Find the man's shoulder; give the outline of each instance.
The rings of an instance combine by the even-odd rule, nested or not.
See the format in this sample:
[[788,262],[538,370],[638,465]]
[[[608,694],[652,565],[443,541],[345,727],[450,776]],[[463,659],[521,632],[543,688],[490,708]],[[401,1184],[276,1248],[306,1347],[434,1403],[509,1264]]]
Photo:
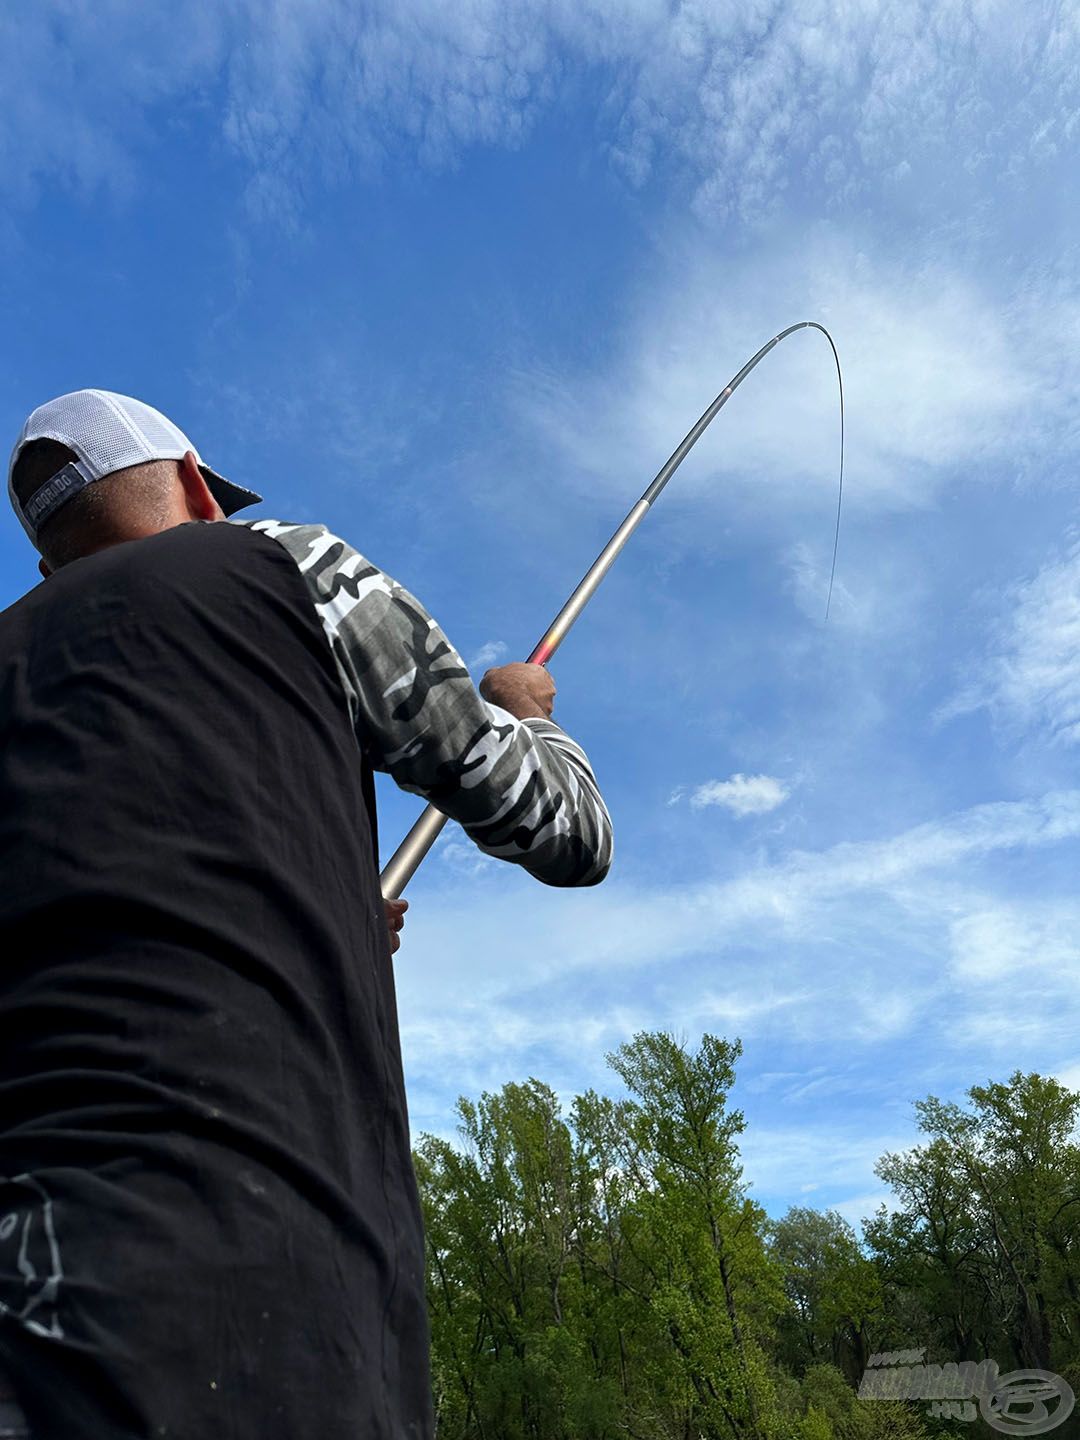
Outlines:
[[410,610],[406,623],[415,627],[418,602],[365,556],[322,524],[299,524],[274,520],[241,521],[249,530],[269,537],[283,547],[295,563],[320,618],[333,638],[357,643],[383,620],[391,608],[404,606]]
[[285,521],[273,518],[251,518],[236,516],[230,516],[225,523],[233,528],[250,530],[268,535],[277,539],[296,534],[313,535],[329,534],[328,528],[321,524]]
[[273,539],[289,553],[303,571],[339,563],[356,553],[352,547],[322,524],[289,522],[273,519],[239,520],[231,518],[228,524],[246,529]]

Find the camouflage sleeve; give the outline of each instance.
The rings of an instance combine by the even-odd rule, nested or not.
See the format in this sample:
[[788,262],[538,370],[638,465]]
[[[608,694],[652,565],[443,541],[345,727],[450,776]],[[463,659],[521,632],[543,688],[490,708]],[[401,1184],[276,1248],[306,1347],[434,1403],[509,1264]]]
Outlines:
[[613,845],[611,822],[585,752],[555,722],[539,719],[520,720],[482,699],[459,656],[436,623],[411,594],[324,527],[260,520],[242,523],[277,540],[294,559],[304,577],[336,661],[358,740],[374,768],[389,773],[400,787],[422,796],[458,823],[484,853],[519,864],[539,880],[558,887],[598,884],[610,867]]

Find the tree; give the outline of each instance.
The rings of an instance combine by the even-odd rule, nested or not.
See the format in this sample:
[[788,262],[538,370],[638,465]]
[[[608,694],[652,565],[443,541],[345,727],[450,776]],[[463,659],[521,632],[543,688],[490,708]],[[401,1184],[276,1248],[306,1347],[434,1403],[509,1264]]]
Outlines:
[[588,1337],[580,1274],[572,1262],[577,1234],[588,1223],[582,1213],[592,1202],[590,1180],[581,1174],[573,1141],[553,1090],[532,1079],[472,1102],[459,1101],[461,1150],[434,1136],[421,1139],[417,1159],[428,1237],[429,1292],[441,1434],[512,1440],[522,1437],[585,1440],[605,1434],[615,1404],[613,1380],[597,1372]]
[[1080,1097],[1050,1078],[1015,1072],[1008,1082],[971,1087],[969,1109],[931,1097],[916,1105],[920,1128],[930,1141],[903,1155],[886,1154],[877,1171],[893,1188],[901,1203],[894,1215],[880,1213],[866,1231],[891,1290],[919,1293],[932,1335],[957,1360],[990,1355],[1019,1368],[1049,1369],[1077,1362],[1080,1315],[1077,1269],[1080,1210],[1080,1151],[1072,1137],[1080,1111]]
[[745,1192],[737,1153],[744,1117],[728,1105],[740,1044],[705,1035],[694,1050],[667,1034],[644,1032],[608,1057],[628,1093],[618,1099],[587,1091],[564,1116],[554,1091],[535,1078],[459,1104],[459,1144],[423,1136],[415,1156],[427,1227],[433,1374],[440,1440],[913,1440],[964,1433],[969,1426],[919,1415],[916,1405],[859,1398],[855,1392],[870,1351],[926,1349],[928,1362],[995,1359],[1002,1367],[1049,1369],[1080,1385],[1080,1151],[1074,1138],[1080,1096],[1037,1074],[971,1088],[966,1108],[929,1098],[916,1107],[925,1141],[905,1154],[883,1156],[877,1172],[894,1188],[897,1204],[866,1223],[864,1248],[839,1214],[796,1208],[772,1223]]
[[695,1398],[694,1423],[702,1435],[763,1440],[773,1432],[774,1409],[764,1348],[784,1301],[778,1272],[765,1251],[765,1213],[743,1194],[735,1140],[745,1126],[742,1113],[725,1108],[741,1046],[706,1034],[695,1053],[665,1033],[642,1033],[607,1058],[637,1102],[630,1115],[636,1147],[650,1178],[633,1201],[636,1254],[651,1272],[650,1305],[662,1321]]
[[780,1324],[780,1359],[800,1375],[810,1365],[827,1361],[843,1372],[849,1383],[857,1387],[869,1357],[871,1328],[881,1315],[881,1296],[878,1270],[864,1254],[852,1227],[834,1211],[822,1213],[806,1208],[792,1208],[783,1219],[770,1226],[770,1253],[782,1269],[790,1310]]
[[860,1400],[842,1375],[832,1365],[820,1365],[809,1368],[803,1380],[803,1392],[807,1410],[801,1440],[929,1440],[928,1431],[921,1418],[911,1406],[901,1401]]

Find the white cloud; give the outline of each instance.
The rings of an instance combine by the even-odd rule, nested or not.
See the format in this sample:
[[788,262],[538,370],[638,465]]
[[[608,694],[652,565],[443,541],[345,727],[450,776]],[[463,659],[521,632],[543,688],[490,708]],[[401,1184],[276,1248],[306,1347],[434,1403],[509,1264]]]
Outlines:
[[138,156],[156,138],[155,119],[178,120],[177,111],[209,84],[226,63],[230,30],[226,16],[209,5],[191,3],[165,8],[113,0],[82,6],[55,0],[51,3],[0,10],[0,88],[8,98],[0,115],[0,169],[7,205],[32,203],[46,184],[68,186],[85,199],[97,198],[98,191],[125,197],[135,194]]
[[[889,1191],[879,1189],[838,1199],[827,1207],[836,1210],[856,1231],[860,1231],[864,1220],[872,1219],[883,1205],[888,1210],[896,1209],[896,1197]],[[882,1146],[882,1154],[887,1149],[896,1148],[889,1146]],[[914,1143],[915,1137],[910,1137],[908,1144]]]
[[[772,1094],[783,1106],[808,1100],[819,1101],[823,1096],[856,1093],[863,1087],[863,1079],[841,1071],[832,1071],[818,1064],[804,1071],[780,1072],[761,1071],[745,1084],[745,1091],[754,1094]],[[800,996],[797,1003],[803,1003],[806,997]]]
[[760,1121],[750,1125],[739,1141],[745,1181],[758,1199],[789,1195],[798,1191],[815,1191],[814,1204],[817,1209],[836,1209],[857,1228],[862,1218],[871,1216],[881,1202],[888,1202],[888,1193],[879,1190],[868,1194],[863,1189],[881,1155],[889,1151],[903,1151],[916,1141],[914,1125],[904,1130],[882,1127],[874,1130],[824,1121],[811,1129],[773,1125]]
[[[1029,801],[986,805],[876,841],[840,844],[819,852],[793,852],[776,864],[751,867],[729,880],[660,887],[610,880],[597,891],[546,892],[511,874],[494,886],[464,894],[459,887],[417,892],[397,970],[404,1036],[410,1067],[425,1081],[452,1066],[457,1076],[482,1074],[494,1054],[513,1072],[529,1047],[542,1047],[570,1068],[587,1063],[578,1022],[589,1013],[608,1037],[625,1038],[619,1024],[698,1031],[713,1026],[766,1038],[781,1024],[786,1037],[861,1047],[924,1031],[943,1034],[942,1044],[965,1046],[989,1036],[1007,1051],[1012,1031],[1000,1014],[1018,1009],[1028,1015],[1027,1043],[1051,1039],[1075,1003],[1061,963],[1040,970],[1040,986],[1024,1000],[1032,978],[1022,968],[988,986],[978,972],[996,963],[979,944],[995,901],[969,877],[985,860],[1080,838],[1080,790]],[[1012,911],[1014,944],[1037,953],[1039,933],[1057,936],[1051,962],[1061,955],[1070,918],[1055,902],[1035,900]],[[980,1016],[992,1017],[979,1035],[974,1027]]]
[[469,841],[460,836],[460,832],[451,830],[449,838],[440,837],[435,853],[443,864],[465,878],[472,879],[491,873],[497,869],[499,862],[492,857],[485,854]]
[[943,916],[951,906],[955,917],[949,922],[947,951],[952,997],[948,1013],[948,1029],[951,1042],[974,1053],[995,1057],[997,1064],[1049,1072],[1064,1040],[1074,1031],[1080,1015],[1074,1014],[1075,976],[1080,955],[1080,907],[1071,898],[1052,894],[1005,901],[991,892],[959,894],[944,902]]
[[505,641],[498,640],[485,642],[466,662],[467,667],[471,672],[475,672],[486,669],[498,662],[507,653],[508,647]]
[[[1069,895],[1043,894],[1005,902],[994,879],[1002,865],[1015,865],[1080,839],[1080,790],[1025,801],[983,805],[881,838],[786,854],[772,863],[748,863],[728,879],[708,873],[679,885],[613,877],[596,891],[549,891],[508,870],[465,886],[432,867],[415,888],[403,948],[394,963],[414,1129],[449,1131],[454,1098],[536,1073],[563,1092],[613,1087],[603,1056],[640,1029],[665,1029],[694,1038],[704,1031],[742,1037],[745,1048],[736,1099],[750,1119],[743,1146],[746,1175],[758,1199],[782,1209],[802,1184],[821,1184],[813,1199],[856,1223],[888,1196],[874,1187],[873,1165],[884,1150],[904,1148],[916,1138],[904,1104],[929,1090],[942,1094],[1018,1066],[1047,1073],[1080,1023],[1073,935],[1080,933],[1080,909]],[[1062,1076],[1074,1074],[1075,1060],[1066,1048]]]
[[1005,725],[1020,730],[1041,729],[1056,741],[1072,745],[1080,741],[1080,545],[1074,544],[1065,555],[1048,562],[1033,578],[1014,587],[1004,598],[1004,615],[993,631],[989,655],[980,659],[977,676],[938,714],[942,720],[986,706]]
[[[423,0],[357,6],[349,0],[182,0],[164,10],[125,0],[102,0],[91,8],[54,0],[0,20],[0,60],[19,99],[0,119],[4,179],[49,175],[88,190],[117,183],[160,126],[184,119],[185,106],[224,94],[223,136],[251,168],[249,198],[258,213],[299,216],[313,180],[336,183],[404,156],[446,166],[471,145],[518,146],[542,113],[558,105],[567,77],[588,70],[601,97],[594,142],[634,184],[661,170],[681,177],[699,213],[747,222],[779,208],[788,192],[808,186],[834,207],[890,186],[929,191],[943,208],[974,179],[990,178],[1000,190],[1026,168],[1068,162],[1076,137],[1080,39],[1073,7],[988,0],[866,0],[840,7],[827,0],[751,0],[735,7],[706,0],[472,0],[454,6]],[[1005,93],[1024,95],[1024,105],[1001,103]],[[66,106],[49,103],[62,88]]]
[[1021,985],[1031,986],[1037,983],[1040,973],[1075,973],[1080,957],[1080,906],[1042,903],[1028,904],[998,902],[962,915],[950,927],[953,970],[964,981],[994,983],[1020,980]]
[[713,780],[696,787],[690,794],[689,802],[692,809],[714,806],[725,808],[738,817],[768,813],[782,804],[788,797],[789,792],[781,782],[773,777],[761,774],[748,776],[738,773],[723,781]]
[[[563,374],[529,371],[516,379],[514,406],[554,451],[559,465],[590,495],[599,487],[625,497],[629,475],[646,483],[728,380],[769,337],[801,317],[821,320],[835,337],[844,371],[847,425],[845,524],[874,509],[909,510],[932,506],[943,483],[1000,478],[1002,461],[1016,463],[1016,413],[1024,414],[1024,452],[1031,463],[1049,453],[1057,464],[1080,397],[1074,364],[1076,303],[1038,276],[1019,285],[1008,313],[965,272],[942,260],[890,259],[888,250],[820,229],[796,250],[786,246],[724,256],[697,241],[673,247],[635,305],[627,305],[623,329],[594,371]],[[712,503],[735,521],[751,515],[755,527],[781,531],[798,572],[812,572],[813,610],[823,609],[835,518],[839,453],[837,378],[825,340],[813,331],[801,331],[773,350],[735,395],[674,478],[663,505]],[[1056,305],[1063,327],[1048,338],[1044,318],[1048,303]],[[844,580],[845,532],[841,532],[840,580]],[[840,590],[838,614],[852,608]]]
[[[867,190],[900,185],[930,190],[941,207],[984,172],[1001,182],[1000,153],[1010,156],[1012,165],[1055,158],[1075,130],[1079,46],[1076,19],[1045,3],[1016,8],[1002,0],[983,0],[974,7],[948,0],[868,0],[840,7],[825,0],[762,0],[734,8],[690,0],[676,7],[667,28],[651,33],[651,53],[643,60],[623,116],[617,156],[632,179],[643,180],[673,150],[697,179],[695,205],[700,212],[749,222],[778,207],[787,189],[806,185],[818,191],[824,204],[851,201]],[[1030,106],[1001,106],[1002,92],[1030,96]]]
[[[747,222],[778,208],[787,190],[809,184],[836,205],[883,186],[924,187],[931,179],[938,206],[985,173],[1000,187],[1023,166],[1051,163],[1072,148],[1080,39],[1074,17],[1044,3],[1018,7],[1003,0],[870,0],[839,7],[826,0],[754,0],[738,6],[691,0],[666,5],[657,0],[510,0],[474,0],[458,6],[415,0],[365,8],[334,0],[314,6],[287,0],[258,5],[236,3],[230,28],[241,44],[231,53],[226,135],[253,166],[257,194],[274,206],[314,168],[329,177],[376,166],[406,149],[426,164],[447,164],[470,144],[517,146],[543,112],[558,104],[561,80],[589,68],[604,96],[595,144],[608,144],[615,167],[639,184],[661,167],[682,173],[699,213]],[[1024,106],[1000,104],[1005,90],[1025,95]],[[601,115],[615,138],[600,141]]]

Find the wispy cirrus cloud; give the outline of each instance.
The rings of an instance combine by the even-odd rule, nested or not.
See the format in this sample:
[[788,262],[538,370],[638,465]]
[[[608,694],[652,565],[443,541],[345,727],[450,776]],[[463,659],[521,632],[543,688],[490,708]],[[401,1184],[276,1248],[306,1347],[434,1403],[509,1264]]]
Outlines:
[[[601,363],[586,373],[533,369],[514,382],[511,403],[583,489],[601,484],[624,492],[628,473],[648,479],[728,379],[768,338],[798,318],[820,319],[834,334],[844,368],[847,409],[847,507],[865,511],[929,508],[945,483],[995,481],[1016,460],[1016,415],[1022,413],[1026,460],[1034,473],[1043,462],[1054,477],[1071,446],[1080,386],[1071,357],[1080,328],[1077,291],[1038,273],[1018,278],[1007,306],[982,289],[967,269],[943,258],[891,257],[886,246],[863,252],[854,239],[823,228],[796,253],[785,247],[720,259],[708,244],[677,245],[634,307]],[[811,506],[821,516],[818,573],[830,556],[840,442],[836,374],[823,337],[803,330],[772,351],[737,393],[678,473],[671,490],[700,502],[712,498],[781,529],[787,516],[801,527]],[[1050,303],[1061,317],[1061,328],[1048,338],[1043,319]]]
[[[1078,1004],[1062,958],[1070,921],[1053,895],[1004,906],[980,878],[984,866],[1080,839],[1080,790],[1029,801],[984,805],[877,840],[836,845],[821,851],[792,851],[772,864],[749,867],[727,881],[704,876],[681,886],[658,887],[610,880],[598,892],[539,892],[536,887],[477,877],[466,898],[456,889],[432,891],[410,911],[406,948],[397,970],[409,1070],[430,1087],[449,1062],[458,1084],[489,1083],[492,1066],[513,1072],[534,1063],[538,1051],[565,1070],[586,1064],[572,1024],[584,1009],[603,1020],[605,1043],[626,1037],[622,1022],[694,1032],[709,1028],[750,1036],[774,1036],[781,1017],[785,1036],[813,1037],[816,1046],[864,1047],[897,1041],[925,1026],[958,1053],[975,1043],[1007,1052],[1011,1032],[1002,1015],[1024,1013],[1029,1047],[1053,1038]],[[1000,914],[1010,919],[1006,959]]]
[[183,3],[168,10],[124,0],[103,0],[89,7],[67,0],[54,0],[50,3],[0,10],[0,90],[8,97],[0,117],[0,171],[8,207],[32,204],[46,186],[69,188],[86,201],[105,193],[127,200],[135,196],[139,161],[168,125],[179,123],[224,70],[233,31],[229,10],[198,3]]
[[1080,542],[1074,542],[1067,551],[1048,561],[1034,576],[1017,583],[1006,593],[985,654],[972,664],[973,677],[938,711],[939,721],[986,707],[1009,730],[1041,732],[1056,743],[1072,745],[1080,742]]
[[[843,8],[818,0],[763,0],[729,9],[698,0],[677,6],[665,36],[655,36],[622,122],[621,161],[633,178],[643,179],[672,147],[697,176],[695,202],[699,212],[753,221],[800,186],[815,189],[834,206],[905,190],[945,210],[955,205],[958,188],[970,197],[984,176],[1002,184],[1031,161],[1054,161],[1072,141],[1079,123],[1075,98],[1080,67],[1080,27],[1072,8],[1038,3],[1023,8],[992,0],[973,6],[930,0],[871,0]],[[1027,101],[1004,112],[999,97],[1020,92]]]
[[[985,869],[1080,837],[1080,791],[1029,802],[982,806],[875,841],[795,853],[722,882],[706,877],[677,888],[611,884],[587,896],[480,885],[465,902],[449,892],[427,894],[410,915],[413,934],[397,965],[405,1051],[416,1122],[421,1128],[445,1127],[454,1094],[492,1087],[523,1073],[543,1073],[564,1089],[611,1084],[601,1056],[641,1028],[663,1028],[694,1038],[704,1030],[743,1038],[746,1050],[737,1097],[752,1119],[742,1146],[747,1181],[765,1203],[812,1185],[815,1204],[835,1206],[855,1224],[888,1197],[873,1187],[872,1166],[884,1150],[902,1148],[916,1139],[908,1106],[928,1088],[972,1083],[971,1064],[1051,1069],[1058,1054],[1063,1077],[1075,1076],[1067,1043],[1080,1018],[1072,977],[1076,959],[1077,906],[1067,897],[1049,895],[1003,901]],[[812,1042],[815,1065],[770,1072],[775,1056],[803,1057]],[[805,1106],[814,1123],[792,1127],[779,1119],[778,1107]],[[910,1072],[915,1056],[924,1056],[914,1091]]]
[[835,1208],[855,1227],[890,1198],[884,1189],[867,1192],[861,1188],[873,1174],[873,1168],[884,1152],[904,1150],[917,1139],[914,1125],[900,1126],[892,1116],[871,1130],[864,1125],[845,1124],[840,1118],[825,1119],[811,1131],[804,1126],[792,1126],[763,1121],[751,1126],[738,1142],[745,1180],[756,1198],[766,1201],[799,1189],[812,1194],[815,1209]]
[[1079,915],[1071,897],[1050,893],[1007,901],[998,893],[997,872],[1080,839],[1080,791],[982,806],[873,840],[788,853],[771,864],[748,865],[729,880],[705,875],[677,887],[608,881],[600,891],[549,893],[499,874],[472,878],[467,898],[458,886],[418,894],[396,968],[413,1126],[453,1135],[452,1101],[530,1073],[541,1074],[564,1093],[614,1086],[602,1056],[639,1030],[663,1028],[693,1040],[704,1031],[743,1038],[745,1052],[734,1097],[750,1122],[740,1145],[745,1179],[754,1197],[777,1215],[801,1192],[818,1208],[835,1208],[855,1226],[891,1198],[874,1180],[874,1165],[885,1151],[903,1149],[918,1140],[910,1103],[925,1093],[958,1094],[975,1079],[1019,1067],[1058,1073],[1069,1084],[1080,1074],[1070,1040],[1080,1022],[1074,976]]
[[[1073,7],[1039,3],[1018,7],[1001,0],[874,0],[839,8],[821,0],[754,0],[736,7],[700,1],[542,0],[475,0],[457,7],[421,0],[358,7],[347,0],[184,1],[163,11],[127,0],[105,0],[92,7],[54,0],[0,19],[0,62],[21,100],[0,118],[0,161],[6,179],[50,177],[88,190],[123,185],[152,134],[183,120],[188,108],[213,104],[222,111],[222,142],[248,166],[248,201],[258,215],[300,216],[313,185],[369,174],[405,153],[426,165],[451,165],[469,146],[518,146],[574,74],[591,74],[597,99],[595,144],[632,183],[675,170],[699,214],[746,222],[765,216],[802,187],[817,188],[834,207],[908,187],[911,198],[946,210],[982,176],[1005,188],[1026,168],[1064,163],[1076,138],[1080,29]],[[1001,105],[1005,94],[1024,94],[1024,104]],[[107,57],[123,51],[125,66],[108,66]],[[64,107],[47,103],[62,88]]]
[[960,980],[997,985],[1020,973],[1029,978],[1038,972],[1055,973],[1075,970],[1080,958],[1080,906],[1059,900],[1009,901],[1003,899],[965,911],[950,926],[951,961],[954,972]]
[[[1069,7],[984,0],[976,8],[951,0],[876,0],[838,9],[822,0],[755,0],[738,7],[719,7],[706,0],[642,0],[629,6],[617,0],[544,0],[538,4],[483,0],[452,7],[422,0],[359,9],[343,0],[312,6],[277,0],[270,7],[234,2],[229,19],[243,43],[229,64],[225,136],[253,169],[252,193],[271,206],[291,203],[286,192],[315,170],[331,181],[359,168],[371,171],[406,149],[424,164],[447,165],[472,145],[518,146],[574,73],[592,72],[600,98],[595,142],[635,184],[676,161],[699,213],[751,221],[768,212],[805,177],[840,201],[897,186],[923,184],[928,162],[956,182],[989,170],[999,186],[1028,163],[1052,163],[1074,138],[1080,30]],[[1001,110],[1000,95],[1019,85],[1026,105]],[[954,199],[943,176],[935,187],[939,207]]]

